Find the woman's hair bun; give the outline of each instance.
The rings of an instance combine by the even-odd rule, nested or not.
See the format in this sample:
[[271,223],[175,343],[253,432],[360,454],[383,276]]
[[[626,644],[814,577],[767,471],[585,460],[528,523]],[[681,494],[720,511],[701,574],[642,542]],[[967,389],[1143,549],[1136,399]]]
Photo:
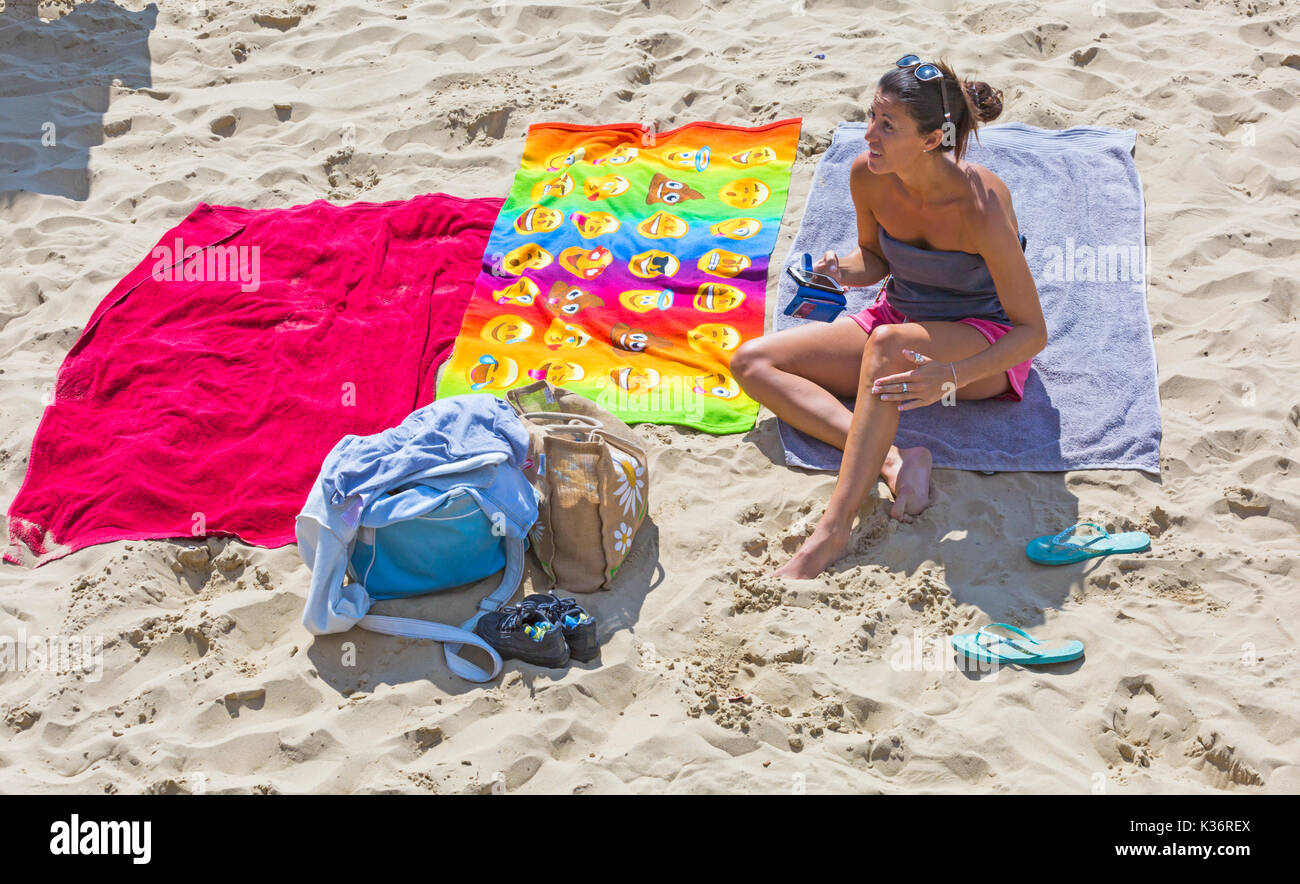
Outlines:
[[980,122],[988,122],[994,120],[1001,114],[1003,107],[1001,90],[995,89],[984,82],[966,80],[963,84],[965,90],[970,97],[976,109],[977,117]]

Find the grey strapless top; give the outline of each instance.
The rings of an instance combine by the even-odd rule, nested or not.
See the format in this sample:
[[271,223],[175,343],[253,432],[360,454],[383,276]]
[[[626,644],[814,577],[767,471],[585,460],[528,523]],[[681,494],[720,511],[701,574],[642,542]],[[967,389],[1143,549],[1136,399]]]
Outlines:
[[[895,239],[878,223],[880,245],[891,274],[885,290],[887,302],[911,321],[954,321],[964,318],[980,318],[1011,324],[998,298],[988,266],[982,256],[966,252],[924,249]],[[1019,238],[1022,250],[1026,247],[1027,239],[1021,234]]]

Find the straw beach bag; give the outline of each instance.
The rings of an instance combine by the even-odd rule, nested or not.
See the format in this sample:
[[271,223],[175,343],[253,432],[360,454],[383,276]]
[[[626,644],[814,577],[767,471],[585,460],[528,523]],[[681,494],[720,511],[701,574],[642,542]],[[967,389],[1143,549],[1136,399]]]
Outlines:
[[541,496],[538,519],[529,534],[533,551],[554,585],[566,592],[591,592],[608,588],[630,550],[633,540],[647,512],[649,475],[646,455],[628,426],[590,399],[543,381],[509,391],[505,396],[526,427],[530,437],[529,458],[523,470]]

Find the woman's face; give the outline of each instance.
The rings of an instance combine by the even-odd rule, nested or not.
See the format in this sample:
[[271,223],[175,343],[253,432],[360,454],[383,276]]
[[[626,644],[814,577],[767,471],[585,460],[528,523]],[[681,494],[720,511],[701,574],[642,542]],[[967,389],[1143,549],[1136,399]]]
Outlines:
[[877,91],[873,97],[868,113],[868,126],[864,139],[868,146],[868,166],[874,174],[884,174],[906,168],[925,152],[929,140],[936,140],[933,133],[928,138],[921,135],[914,119],[909,116],[904,105],[894,98]]

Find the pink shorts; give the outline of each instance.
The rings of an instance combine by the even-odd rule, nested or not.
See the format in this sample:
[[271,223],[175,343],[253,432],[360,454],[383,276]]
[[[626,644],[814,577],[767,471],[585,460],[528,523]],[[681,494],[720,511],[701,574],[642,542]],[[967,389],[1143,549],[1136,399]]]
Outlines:
[[[909,321],[905,316],[893,308],[882,295],[876,303],[851,317],[856,322],[869,334],[876,325],[905,323]],[[1006,372],[1011,389],[1007,392],[991,398],[1002,400],[1021,401],[1023,397],[1024,386],[1031,367],[1031,361],[1026,361],[1012,367]],[[1008,332],[1012,327],[996,321],[974,318],[962,318],[959,322],[969,325],[977,330],[992,344]]]

